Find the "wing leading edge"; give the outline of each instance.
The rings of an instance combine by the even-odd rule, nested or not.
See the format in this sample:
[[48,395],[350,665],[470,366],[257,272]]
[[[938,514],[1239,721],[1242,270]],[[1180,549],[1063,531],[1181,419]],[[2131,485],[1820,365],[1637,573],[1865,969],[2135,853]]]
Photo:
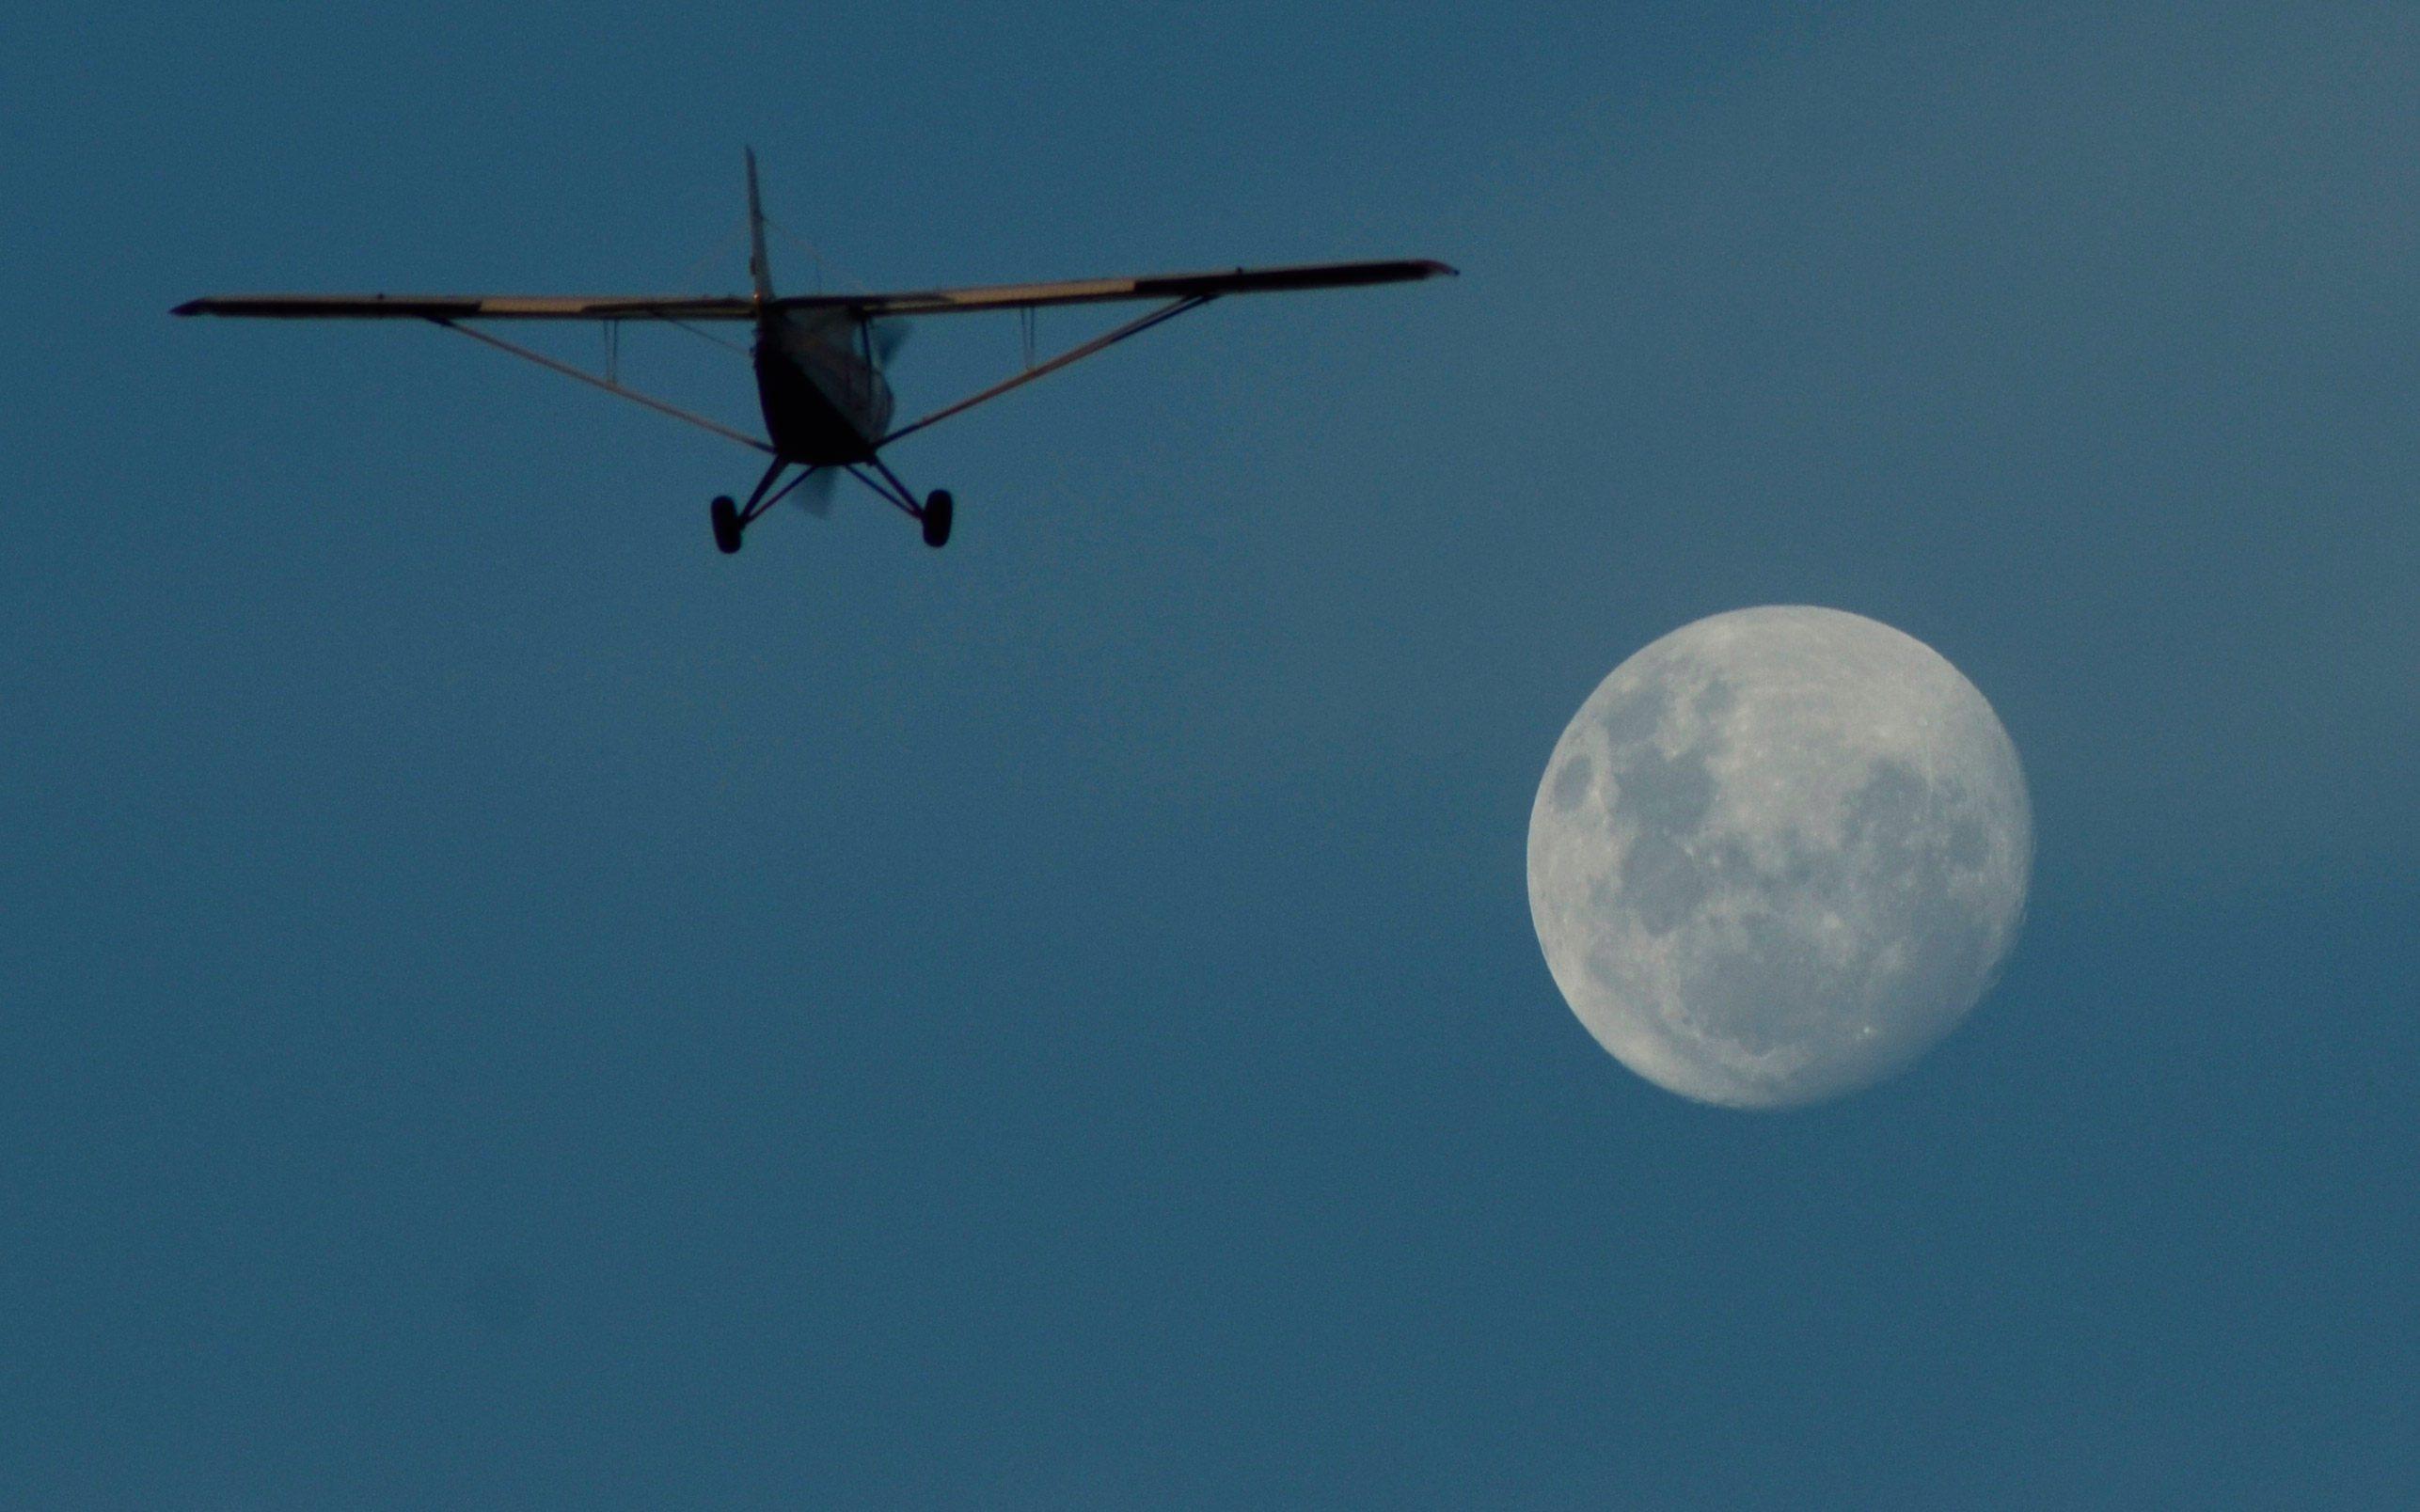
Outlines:
[[[775,307],[845,309],[862,317],[908,317],[1078,304],[1214,298],[1222,295],[1367,286],[1453,276],[1455,269],[1426,259],[1332,263],[903,292],[791,296],[773,301]],[[299,319],[543,320],[596,320],[748,321],[757,312],[753,300],[735,296],[415,295],[414,294],[245,294],[204,297],[174,307],[172,315]]]

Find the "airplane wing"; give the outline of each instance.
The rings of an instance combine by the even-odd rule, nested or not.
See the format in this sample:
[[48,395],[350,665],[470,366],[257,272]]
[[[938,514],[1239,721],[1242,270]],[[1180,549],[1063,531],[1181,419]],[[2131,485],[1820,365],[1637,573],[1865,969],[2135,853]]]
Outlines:
[[784,307],[847,309],[864,316],[906,317],[1091,303],[1210,298],[1229,294],[1367,286],[1452,276],[1456,270],[1431,260],[1401,260],[1301,265],[1016,285],[989,286],[890,293],[862,293],[784,297],[775,302]]
[[[1402,260],[1320,264],[911,291],[790,296],[772,301],[777,307],[846,309],[862,318],[915,316],[1128,301],[1206,299],[1229,294],[1367,286],[1450,276],[1455,270],[1433,260]],[[752,300],[738,296],[372,294],[236,294],[198,298],[175,307],[171,314],[287,319],[596,320],[749,321],[756,311]]]
[[179,305],[170,313],[181,316],[207,315],[286,319],[554,320],[606,320],[665,319],[680,321],[752,320],[755,310],[751,299],[735,296],[432,295],[374,293],[371,294],[248,294],[208,296]]
[[[888,444],[1001,396],[1224,295],[1370,286],[1453,276],[1457,270],[1431,260],[1399,260],[1330,263],[888,293],[871,292],[783,297],[767,302],[772,308],[844,310],[860,321],[1113,302],[1157,302],[1161,307],[1042,363],[1029,362],[1024,371],[888,433],[879,444]],[[294,319],[412,319],[437,323],[500,350],[756,449],[769,451],[767,443],[623,386],[611,373],[602,378],[462,323],[500,320],[612,321],[658,319],[675,323],[753,320],[759,307],[755,299],[740,296],[371,294],[242,294],[201,297],[174,307],[172,315]]]

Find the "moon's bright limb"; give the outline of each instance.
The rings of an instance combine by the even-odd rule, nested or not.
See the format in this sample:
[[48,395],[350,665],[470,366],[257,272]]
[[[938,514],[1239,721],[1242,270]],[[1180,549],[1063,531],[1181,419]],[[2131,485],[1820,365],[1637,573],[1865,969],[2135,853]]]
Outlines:
[[1946,660],[1916,639],[1861,616],[1819,607],[1772,606],[1728,612],[1685,626],[1640,651],[1608,674],[1573,719],[1556,747],[1533,804],[1526,867],[1533,920],[1553,976],[1577,1016],[1605,1048],[1642,1077],[1693,1099],[1738,1108],[1778,1108],[1845,1095],[1903,1070],[1953,1028],[1992,983],[2020,927],[2033,848],[2029,800],[2017,751],[1985,699]]

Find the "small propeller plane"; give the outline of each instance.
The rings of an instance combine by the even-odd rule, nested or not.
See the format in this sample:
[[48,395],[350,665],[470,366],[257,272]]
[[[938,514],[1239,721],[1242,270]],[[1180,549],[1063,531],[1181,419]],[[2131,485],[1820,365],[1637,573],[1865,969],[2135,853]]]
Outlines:
[[[751,290],[748,296],[644,296],[261,294],[206,296],[177,307],[173,315],[305,319],[408,319],[427,321],[764,452],[771,461],[743,505],[727,495],[712,499],[708,512],[716,544],[726,555],[739,550],[747,528],[810,478],[823,487],[843,471],[920,524],[925,543],[937,548],[948,542],[954,518],[953,495],[937,489],[919,501],[880,455],[891,445],[1226,295],[1373,285],[1451,276],[1455,270],[1432,260],[1362,261],[903,292],[781,296],[772,285],[753,150],[746,152]],[[752,360],[767,438],[761,439],[625,386],[612,357],[600,376],[465,323],[500,321],[605,322],[610,354],[621,321],[669,323],[749,322],[754,328]],[[1029,325],[1026,366],[1014,376],[906,424],[894,427],[894,399],[883,370],[908,319],[964,312],[1031,311],[1047,306],[1153,301],[1156,308],[1045,361],[1033,360]]]

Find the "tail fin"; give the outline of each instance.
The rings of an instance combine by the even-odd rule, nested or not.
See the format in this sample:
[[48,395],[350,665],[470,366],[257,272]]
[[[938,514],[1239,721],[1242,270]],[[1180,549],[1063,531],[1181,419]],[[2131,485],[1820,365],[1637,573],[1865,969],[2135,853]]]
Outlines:
[[755,158],[751,147],[745,150],[746,157],[751,247],[751,274],[754,296],[760,307],[774,298],[767,250]]

